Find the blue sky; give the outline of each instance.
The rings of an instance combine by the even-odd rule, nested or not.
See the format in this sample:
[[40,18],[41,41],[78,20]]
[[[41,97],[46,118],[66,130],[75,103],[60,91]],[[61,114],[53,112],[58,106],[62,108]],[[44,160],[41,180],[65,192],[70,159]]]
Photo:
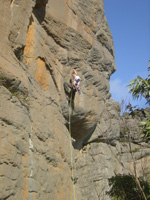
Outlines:
[[148,66],[148,62],[150,59],[150,14],[148,13],[148,9],[150,12],[150,0],[104,0],[104,4],[105,14],[113,37],[115,52],[115,59],[117,67],[117,71],[111,76],[110,84],[111,88],[110,91],[114,100],[121,102],[122,97],[127,103],[130,102],[133,106],[137,105],[140,107],[146,107],[145,104],[146,101],[144,99],[136,101],[132,101],[132,96],[128,92],[128,88],[126,87],[132,79],[136,78],[139,75],[144,78],[146,78],[148,74],[147,68]]

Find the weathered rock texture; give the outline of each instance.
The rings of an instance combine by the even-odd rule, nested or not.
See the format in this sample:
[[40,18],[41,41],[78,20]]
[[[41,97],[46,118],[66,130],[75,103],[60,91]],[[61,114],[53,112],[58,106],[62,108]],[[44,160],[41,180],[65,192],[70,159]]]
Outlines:
[[[130,174],[135,176],[135,170],[138,177],[144,177],[144,179],[150,181],[150,164],[150,144],[147,143],[139,136],[141,132],[141,128],[138,127],[139,123],[144,117],[141,111],[138,111],[134,116],[127,114],[123,117],[119,117],[119,107],[117,103],[110,99],[107,103],[101,118],[101,124],[97,125],[98,130],[94,132],[93,136],[91,138],[82,149],[77,156],[76,161],[76,172],[77,170],[76,179],[81,192],[82,199],[91,199],[108,200],[111,198],[105,194],[107,190],[108,192],[110,188],[108,183],[108,179],[117,174]],[[103,132],[103,136],[99,134]],[[136,170],[133,169],[135,165]]]
[[[0,111],[0,199],[35,200],[67,200],[75,199],[74,192],[77,200],[98,199],[109,199],[105,193],[109,188],[107,179],[116,173],[123,171],[122,165],[119,165],[115,155],[122,153],[121,161],[127,163],[127,167],[132,166],[132,160],[127,151],[126,144],[120,144],[117,139],[120,137],[120,108],[119,104],[110,99],[109,90],[109,79],[111,75],[116,69],[114,58],[114,50],[112,37],[105,17],[103,0],[10,0],[12,1],[1,0],[0,37],[1,37],[0,48],[0,92],[1,96]],[[68,121],[69,115],[69,105],[64,92],[63,83],[69,81],[71,72],[74,67],[77,70],[82,80],[81,88],[82,94],[80,95],[76,94],[72,115],[71,132],[76,141],[72,146],[66,121]],[[142,150],[143,156],[139,153],[138,164],[149,154],[147,150]],[[75,177],[71,176],[73,171]],[[84,144],[85,148],[81,150]]]

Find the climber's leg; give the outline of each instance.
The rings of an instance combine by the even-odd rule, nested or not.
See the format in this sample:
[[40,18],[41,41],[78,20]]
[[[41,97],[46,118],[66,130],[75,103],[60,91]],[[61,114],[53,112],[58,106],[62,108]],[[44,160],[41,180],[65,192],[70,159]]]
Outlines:
[[64,84],[64,89],[66,94],[69,95],[70,95],[70,83],[66,82]]
[[76,89],[72,89],[72,101],[74,101],[76,92]]

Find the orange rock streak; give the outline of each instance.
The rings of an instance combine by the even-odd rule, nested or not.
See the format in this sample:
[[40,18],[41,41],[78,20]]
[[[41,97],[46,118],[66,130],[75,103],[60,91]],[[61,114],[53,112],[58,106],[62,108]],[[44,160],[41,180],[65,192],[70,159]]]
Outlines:
[[45,90],[49,89],[48,88],[50,75],[48,70],[46,68],[45,62],[41,59],[39,57],[37,60],[37,68],[35,74],[35,79],[40,83],[42,88]]

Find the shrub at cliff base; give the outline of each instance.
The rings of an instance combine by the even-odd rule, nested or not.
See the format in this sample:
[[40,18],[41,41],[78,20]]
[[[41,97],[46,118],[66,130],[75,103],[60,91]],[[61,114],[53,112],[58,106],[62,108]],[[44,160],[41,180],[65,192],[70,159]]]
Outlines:
[[[114,200],[144,200],[144,197],[143,199],[142,195],[139,190],[134,177],[131,175],[123,175],[119,174],[119,175],[114,176],[109,179],[109,186],[111,186],[111,189],[106,193]],[[150,200],[150,183],[149,183],[141,178],[139,178],[139,181],[142,188],[144,192],[146,197],[147,197],[147,200]]]

